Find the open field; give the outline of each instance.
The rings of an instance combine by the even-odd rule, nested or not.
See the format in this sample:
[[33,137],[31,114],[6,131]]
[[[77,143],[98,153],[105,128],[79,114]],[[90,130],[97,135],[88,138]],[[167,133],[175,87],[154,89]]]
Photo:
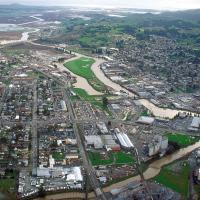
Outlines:
[[3,32],[5,31],[0,31],[0,40],[19,40],[21,38],[22,34],[19,30],[19,32],[15,31],[10,31],[6,32],[8,31]]
[[108,153],[108,157],[105,159],[101,158],[101,156],[99,152],[90,152],[92,151],[88,152],[89,158],[91,161],[92,165],[104,165],[119,164],[117,165],[124,164],[132,164],[134,163],[134,159],[133,159],[132,155],[126,153],[121,151],[119,152],[114,152],[116,153],[112,152]]
[[170,166],[173,165],[172,163],[171,165],[165,166],[161,171],[153,180],[154,180],[159,183],[179,193],[185,197],[187,197],[188,191],[189,178],[188,180],[189,173],[189,164],[185,164],[181,167],[180,171],[176,172],[173,171]]
[[182,148],[186,147],[195,143],[199,141],[200,139],[200,137],[196,137],[180,134],[176,133],[178,134],[169,134],[165,135],[167,136],[169,141],[174,142],[175,142]]
[[75,74],[80,76],[86,79],[91,86],[96,90],[101,92],[106,90],[106,88],[104,84],[97,79],[97,78],[92,71],[91,68],[92,65],[95,61],[92,59],[84,57],[81,57],[81,58],[68,62],[67,62],[63,65],[68,69]]
[[102,100],[102,96],[96,96],[88,95],[88,93],[84,90],[80,88],[73,88],[73,92],[76,93],[76,96],[71,97],[73,101],[73,99],[78,99],[82,100],[87,101],[93,105],[94,106],[104,111],[110,115],[110,116],[112,115],[107,106],[104,105]]
[[0,191],[7,191],[11,188],[14,188],[16,183],[14,182],[16,182],[15,179],[0,179]]
[[64,154],[62,153],[57,152],[53,152],[52,156],[56,161],[60,161],[64,159]]

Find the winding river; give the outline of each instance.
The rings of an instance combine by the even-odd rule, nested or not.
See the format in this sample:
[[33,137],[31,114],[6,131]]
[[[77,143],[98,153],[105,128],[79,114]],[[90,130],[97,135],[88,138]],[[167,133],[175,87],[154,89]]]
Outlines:
[[[150,179],[158,175],[162,167],[176,160],[181,158],[195,150],[195,149],[200,148],[200,142],[197,143],[188,147],[182,149],[172,154],[155,161],[149,165],[148,169],[144,173],[145,179]],[[95,61],[91,68],[96,77],[106,85],[114,90],[114,91],[119,92],[122,90],[126,92],[130,98],[137,95],[125,89],[118,84],[113,82],[108,78],[105,75],[100,68],[100,65],[105,61],[101,59],[97,58],[92,58],[96,60]],[[155,117],[169,118],[171,119],[180,112],[187,112],[187,111],[168,109],[161,108],[155,105],[146,99],[139,99],[139,102],[153,113]],[[87,80],[71,72],[64,67],[62,63],[57,63],[59,68],[62,70],[65,70],[71,73],[77,79],[77,83],[74,84],[75,87],[83,88],[91,95],[98,95],[102,94],[95,90],[88,84]],[[81,193],[75,192],[77,193],[63,193],[59,194],[49,195],[44,198],[36,198],[42,200],[53,200],[72,198],[78,199],[79,198],[84,199],[84,195]],[[108,192],[114,189],[122,187],[134,181],[140,181],[140,176],[136,176],[126,180],[112,185],[107,187],[103,188],[104,192]],[[31,31],[29,32],[24,32],[20,40],[14,41],[11,40],[4,44],[13,43],[23,41],[28,41],[29,35]],[[70,59],[66,61],[68,61],[76,59],[82,57],[82,56],[87,57],[87,56],[75,53],[76,57]],[[94,193],[90,193],[88,197],[94,197]],[[40,18],[36,18],[41,22]],[[39,30],[35,30],[31,32],[38,31]],[[192,113],[193,115],[196,113]],[[44,46],[46,45],[41,45]]]
[[[118,84],[114,82],[107,77],[105,75],[103,71],[101,70],[100,65],[106,61],[102,59],[89,57],[81,54],[75,53],[76,57],[72,60],[82,57],[86,57],[91,58],[95,60],[95,62],[91,67],[91,69],[97,78],[107,86],[111,88],[116,92],[118,92],[123,91],[127,93],[129,97],[133,97],[137,95],[136,94],[124,88]],[[139,99],[138,101],[145,107],[152,112],[152,114],[156,117],[172,119],[179,113],[189,113],[189,111],[172,109],[166,108],[162,108],[157,106],[151,102],[147,99]],[[91,95],[99,95],[100,93],[91,88],[91,87],[85,79],[77,75],[75,75],[71,72],[68,69],[67,71],[69,72],[74,76],[77,78],[77,83],[73,85],[76,87],[79,87],[85,90]],[[198,113],[191,112],[191,113],[193,116]],[[84,82],[86,81],[87,83]]]

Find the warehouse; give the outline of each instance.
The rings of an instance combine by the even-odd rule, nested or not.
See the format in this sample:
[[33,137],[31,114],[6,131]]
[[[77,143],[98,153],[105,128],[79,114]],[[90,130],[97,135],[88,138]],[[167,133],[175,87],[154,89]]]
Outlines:
[[107,151],[111,150],[114,151],[118,151],[122,148],[119,147],[121,146],[119,145],[115,142],[115,139],[113,135],[102,135],[101,137],[106,149],[107,149]]
[[134,147],[133,143],[132,143],[127,135],[128,134],[122,133],[117,133],[116,135],[118,139],[121,146],[125,148],[133,148]]
[[64,100],[61,100],[60,102],[62,110],[64,111],[68,111],[67,110],[66,104]]
[[89,147],[90,146],[92,146],[96,149],[102,149],[103,148],[103,144],[100,136],[96,135],[89,135],[85,136],[86,145]]
[[154,124],[153,123],[155,119],[152,117],[145,116],[141,116],[137,121],[139,123],[145,124],[148,125]]

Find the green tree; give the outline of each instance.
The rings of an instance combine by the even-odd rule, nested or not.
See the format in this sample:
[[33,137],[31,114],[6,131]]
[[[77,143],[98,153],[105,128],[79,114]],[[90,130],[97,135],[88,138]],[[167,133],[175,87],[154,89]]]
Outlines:
[[103,106],[106,107],[108,104],[108,100],[106,96],[103,96],[102,99]]

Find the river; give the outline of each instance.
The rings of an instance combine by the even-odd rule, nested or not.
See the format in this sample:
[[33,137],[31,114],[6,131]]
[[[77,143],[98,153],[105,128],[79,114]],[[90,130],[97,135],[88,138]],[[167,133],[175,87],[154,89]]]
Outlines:
[[62,63],[58,63],[58,61],[56,64],[57,66],[60,70],[69,72],[72,76],[76,78],[76,83],[75,83],[72,85],[76,88],[81,88],[85,90],[89,95],[102,95],[103,93],[97,91],[90,85],[86,79],[73,73],[65,67],[64,66],[63,64],[67,61],[67,62],[75,60],[83,56],[79,55],[76,55],[76,57],[71,58],[67,60]]
[[[149,165],[148,169],[143,173],[146,180],[153,178],[157,175],[158,175],[162,167],[173,162],[174,161],[179,159],[187,155],[193,151],[198,148],[200,148],[200,142],[195,143],[195,144],[185,148],[179,150],[170,155],[164,157],[160,159],[155,161]],[[136,176],[117,183],[113,184],[109,186],[103,188],[103,191],[106,192],[110,192],[111,190],[127,186],[129,184],[135,181],[140,181],[141,179],[139,175]],[[37,200],[58,200],[71,199],[72,197],[72,193],[61,193],[59,194],[49,195],[44,198],[37,198]],[[80,193],[76,192],[78,193],[73,193],[73,197],[76,199],[80,198],[84,199],[83,194],[84,193]],[[90,193],[89,196],[89,197],[93,198],[94,197],[94,193]]]
[[[116,92],[124,91],[130,97],[138,96],[135,93],[128,90],[118,84],[114,82],[106,76],[102,70],[101,71],[100,65],[105,62],[105,60],[91,57],[77,53],[74,53],[76,57],[73,58],[64,62],[66,62],[77,59],[81,57],[86,57],[91,58],[95,60],[95,62],[91,67],[91,69],[97,78],[103,83],[110,88],[111,88]],[[159,107],[154,104],[147,99],[139,99],[138,101],[152,113],[155,117],[172,119],[179,113],[189,113],[189,111],[183,110],[179,110]],[[70,74],[76,77],[77,81],[74,85],[74,87],[81,88],[83,89],[91,95],[98,95],[103,94],[93,89],[84,78],[74,74],[70,71],[65,68],[66,69],[62,68],[64,67],[60,65],[58,66],[63,70],[70,72]],[[190,112],[193,116],[198,113]]]
[[[197,143],[186,148],[180,150],[168,156],[167,156],[155,161],[149,165],[148,169],[144,172],[144,175],[145,179],[150,179],[158,175],[162,167],[176,160],[181,158],[195,150],[195,149],[200,148],[200,142]],[[118,84],[113,82],[108,78],[105,75],[100,68],[100,64],[101,64],[105,61],[97,58],[93,58],[95,59],[95,63],[93,64],[91,68],[94,73],[99,80],[109,87],[111,87],[114,91],[118,91],[118,92],[122,90],[124,91],[131,97],[135,96],[135,94],[125,89]],[[146,99],[139,99],[140,103],[148,109],[157,117],[172,118],[177,114],[180,112],[187,112],[187,111],[168,109],[161,108],[155,105],[148,100]],[[92,95],[96,95],[100,93],[99,92],[94,90],[88,83],[85,79],[76,75],[71,72],[70,73],[77,78],[77,83],[73,86],[85,89],[88,93]],[[44,198],[40,198],[40,200],[61,199],[74,198],[83,198],[83,194],[78,192],[76,193],[70,193],[69,195],[66,193],[57,194],[53,195],[50,195]],[[108,192],[113,189],[118,188],[125,186],[129,183],[140,180],[140,176],[136,176],[126,180],[112,185],[104,188],[102,189],[106,192]],[[30,32],[22,34],[23,40],[21,41],[25,41],[28,40],[28,35]],[[80,54],[76,54],[76,57],[74,58],[69,59],[68,61],[76,59],[83,56],[88,57]],[[63,70],[67,70],[68,71],[63,65],[63,63],[59,64],[57,63],[59,67]],[[92,197],[95,195],[92,193],[88,194]],[[193,115],[196,113],[192,113]]]
[[[25,22],[27,23],[15,24],[0,24],[0,27],[3,28],[4,31],[9,30],[7,31],[11,30],[9,31],[16,30],[26,30],[26,31],[24,32],[22,32],[21,38],[17,40],[2,40],[0,41],[0,45],[12,44],[20,42],[28,41],[29,37],[29,36],[31,33],[35,33],[41,30],[37,28],[28,28],[23,27],[24,25],[28,25],[33,23],[45,21],[42,19],[38,17],[41,15],[33,15],[35,16],[31,16],[29,17],[35,19],[35,21]],[[29,30],[27,32],[27,30],[27,28]]]

